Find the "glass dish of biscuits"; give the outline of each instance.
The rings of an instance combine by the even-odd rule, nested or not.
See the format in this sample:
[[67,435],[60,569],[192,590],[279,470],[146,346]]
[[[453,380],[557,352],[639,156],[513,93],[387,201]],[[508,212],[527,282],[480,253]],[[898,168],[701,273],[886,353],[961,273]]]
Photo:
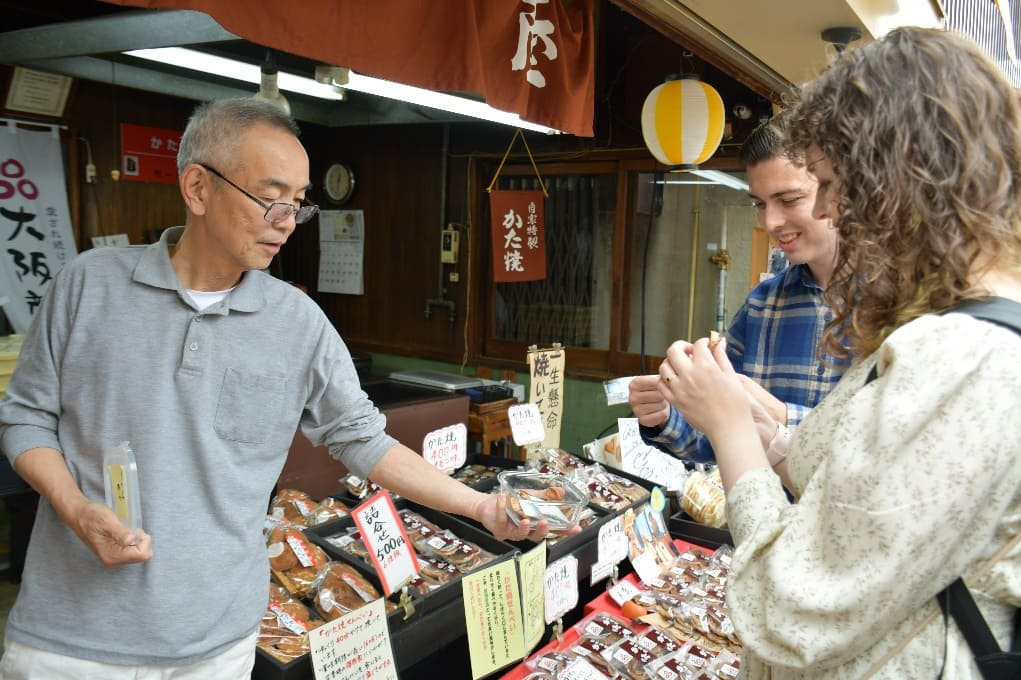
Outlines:
[[517,524],[527,518],[534,522],[546,519],[552,532],[568,529],[576,525],[582,512],[587,507],[588,495],[567,478],[561,475],[527,470],[523,471],[504,471],[497,474],[501,492],[507,497],[507,514]]

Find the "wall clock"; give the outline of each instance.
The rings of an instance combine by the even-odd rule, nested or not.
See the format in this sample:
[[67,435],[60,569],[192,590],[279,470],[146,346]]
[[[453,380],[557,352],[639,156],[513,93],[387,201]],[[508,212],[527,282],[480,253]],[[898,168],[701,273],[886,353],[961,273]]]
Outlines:
[[354,173],[348,164],[341,162],[335,162],[330,164],[325,173],[323,183],[326,196],[332,202],[338,205],[346,203],[350,198],[354,190],[355,184]]

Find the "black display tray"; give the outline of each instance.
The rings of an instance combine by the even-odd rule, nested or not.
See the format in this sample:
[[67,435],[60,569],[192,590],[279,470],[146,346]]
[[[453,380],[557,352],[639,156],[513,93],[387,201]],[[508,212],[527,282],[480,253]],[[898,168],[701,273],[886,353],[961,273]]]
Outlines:
[[[257,646],[255,663],[251,676],[252,680],[313,680],[314,675],[310,655],[306,654],[286,664]],[[414,611],[408,619],[403,608],[392,611],[387,615],[387,623],[392,635],[411,625],[421,608],[422,599],[413,593],[411,598]],[[384,593],[380,582],[373,569],[361,569],[355,560],[338,558],[335,547],[332,552],[320,544],[310,528],[305,528],[305,534],[312,542],[322,546],[331,560],[353,566],[369,580],[379,593]],[[325,526],[339,522],[354,522],[349,517],[319,525]],[[315,613],[314,604],[303,599],[302,601]],[[396,603],[399,597],[395,594],[386,599]]]
[[[402,499],[394,502],[398,510],[407,509],[417,513],[444,529],[448,529],[460,538],[472,542],[495,556],[493,560],[479,565],[467,573],[488,567],[507,559],[512,559],[519,551],[513,544],[499,541],[490,534],[473,524],[448,514]],[[333,559],[350,564],[364,573],[376,576],[373,566],[331,544],[328,539],[333,536],[346,533],[354,524],[353,518],[346,517],[306,529],[305,534]],[[462,598],[462,581],[457,578],[432,591],[416,600],[417,616],[436,609],[441,605],[451,600]]]
[[668,523],[668,530],[671,535],[705,547],[715,549],[723,545],[734,545],[732,537],[728,530],[710,527],[699,523],[683,512],[677,512],[670,516]]
[[[256,647],[256,656],[250,680],[314,680],[314,673],[310,654],[305,654],[289,662],[284,663],[261,648]],[[388,625],[392,632],[392,639],[412,626],[404,624],[404,610],[398,610],[388,614]],[[420,601],[413,597],[417,612]],[[373,580],[373,585],[379,589],[378,580]],[[416,619],[414,614],[409,621]],[[396,662],[396,643],[394,643]]]
[[313,680],[314,674],[310,654],[306,654],[286,664],[257,647],[255,661],[251,675],[251,680]]
[[[560,540],[553,544],[547,543],[547,565],[565,556],[572,555],[578,559],[578,579],[579,583],[590,576],[592,564],[598,560],[598,535],[600,528],[619,513],[615,512],[609,512],[604,509],[594,505],[588,505],[595,512],[595,519],[579,533]],[[536,543],[529,540],[515,542],[507,541],[523,552],[527,552],[535,548]]]
[[[496,456],[484,454],[469,454],[463,467],[475,464],[490,466],[510,470],[519,468],[521,465],[521,461],[501,456]],[[474,484],[468,484],[474,488],[487,490],[495,483],[496,476],[483,480]]]

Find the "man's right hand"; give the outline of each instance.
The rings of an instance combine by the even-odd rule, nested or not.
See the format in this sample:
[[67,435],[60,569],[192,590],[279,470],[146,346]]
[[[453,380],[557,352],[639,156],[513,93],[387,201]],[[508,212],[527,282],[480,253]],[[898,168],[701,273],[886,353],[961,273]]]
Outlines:
[[61,519],[100,560],[108,568],[146,561],[152,557],[151,536],[140,530],[134,533],[120,522],[116,514],[105,504],[89,500],[81,491],[72,477],[61,452],[51,447],[35,447],[22,452],[13,462],[14,470],[43,497],[48,501]]
[[670,413],[670,405],[663,397],[658,388],[661,376],[657,375],[634,376],[629,385],[629,403],[635,416],[641,425],[649,427],[662,427],[668,420]]
[[134,532],[121,523],[114,512],[107,505],[96,502],[86,502],[76,515],[71,527],[83,542],[100,560],[107,568],[115,568],[124,565],[148,561],[152,556],[151,536],[140,530]]

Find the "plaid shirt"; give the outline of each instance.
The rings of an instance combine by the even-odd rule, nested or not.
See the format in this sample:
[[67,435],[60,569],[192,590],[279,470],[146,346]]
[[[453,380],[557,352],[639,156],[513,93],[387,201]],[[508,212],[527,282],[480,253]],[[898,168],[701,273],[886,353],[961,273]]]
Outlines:
[[[756,286],[736,314],[727,332],[727,353],[736,371],[747,375],[787,405],[788,426],[796,425],[834,387],[850,364],[848,359],[835,360],[831,355],[825,363],[819,347],[825,325],[831,318],[831,312],[823,297],[823,289],[813,281],[806,265],[795,265]],[[714,462],[715,456],[707,437],[690,426],[676,409],[671,407],[670,416],[662,429],[642,427],[643,440],[677,456],[698,462]]]

